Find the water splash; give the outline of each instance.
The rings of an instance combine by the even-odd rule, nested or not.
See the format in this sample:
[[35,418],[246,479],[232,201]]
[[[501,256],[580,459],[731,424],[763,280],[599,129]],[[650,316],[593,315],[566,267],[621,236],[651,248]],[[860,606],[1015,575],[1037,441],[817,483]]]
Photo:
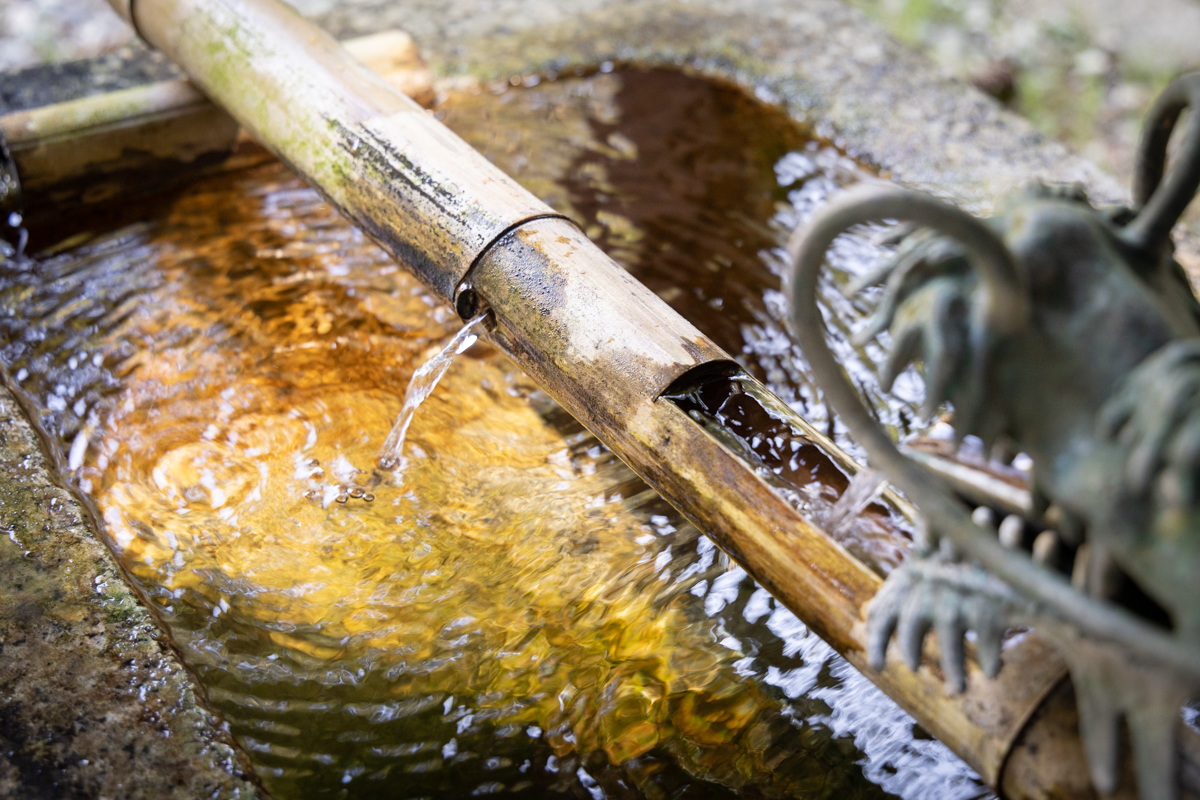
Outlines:
[[0,238],[0,257],[11,258],[18,263],[25,259],[25,250],[28,242],[29,232],[23,225],[24,221],[22,215],[16,212],[11,212],[6,219],[8,227],[16,232],[16,244],[14,245]]
[[401,411],[381,449],[380,466],[385,469],[394,469],[400,465],[406,434],[417,409],[431,394],[452,363],[455,356],[467,350],[479,338],[477,332],[490,312],[484,312],[469,320],[441,350],[415,371],[408,385]]
[[835,536],[841,532],[842,527],[849,523],[879,498],[887,486],[886,476],[881,472],[871,469],[863,469],[853,477],[849,485],[828,513],[824,521],[826,531]]

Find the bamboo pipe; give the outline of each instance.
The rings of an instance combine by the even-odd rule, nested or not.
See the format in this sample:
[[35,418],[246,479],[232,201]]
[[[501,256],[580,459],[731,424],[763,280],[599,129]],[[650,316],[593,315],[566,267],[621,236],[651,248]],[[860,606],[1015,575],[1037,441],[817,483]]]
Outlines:
[[[970,671],[966,695],[947,697],[934,661],[912,674],[893,657],[881,673],[869,669],[864,654],[865,632],[860,613],[881,585],[882,579],[805,518],[740,459],[660,393],[681,376],[688,354],[716,349],[659,299],[616,265],[573,226],[563,220],[541,220],[512,231],[486,253],[469,277],[472,288],[487,300],[497,319],[490,338],[560,403],[811,628],[991,782],[998,781],[1006,755],[1028,717],[1065,674],[1063,664],[1040,640],[1030,637],[1004,653],[1005,666],[997,680],[988,681],[976,667]],[[830,451],[834,447],[777,399],[772,410]]]
[[324,193],[347,217],[403,262],[438,295],[449,299],[473,262],[500,234],[523,221],[557,214],[436,121],[416,102],[400,93],[340,47],[336,41],[281,2],[138,2],[131,17],[127,0],[114,0],[114,5],[145,39],[181,66],[198,89],[222,106],[260,143]]
[[[0,116],[0,149],[6,142],[11,165],[7,173],[0,162],[0,211],[21,213],[27,223],[37,223],[74,209],[156,193],[185,184],[210,170],[244,167],[267,156],[254,147],[239,147],[239,125],[225,112],[213,104],[186,79],[162,81]],[[346,41],[343,47],[398,90],[422,102],[433,98],[432,75],[422,62],[412,38],[404,31],[390,30]],[[240,157],[230,159],[237,147]]]
[[[652,486],[739,561],[780,600],[976,769],[985,780],[1018,796],[1049,797],[1065,787],[1039,784],[1038,756],[1030,749],[1020,771],[1003,770],[1006,758],[1043,700],[1061,681],[1063,665],[1032,635],[1006,650],[999,680],[987,681],[972,667],[966,694],[948,698],[930,660],[915,674],[891,659],[879,673],[865,665],[862,608],[878,588],[881,579],[795,511],[750,468],[660,393],[684,375],[729,365],[728,357],[603,254],[570,223],[559,218],[417,107],[374,78],[318,29],[275,0],[136,0],[111,0],[148,41],[180,64],[196,84],[435,291],[449,301],[478,297],[495,311],[494,341]],[[1055,755],[1073,777],[1087,775],[1077,746]],[[469,271],[472,292],[457,292]]]

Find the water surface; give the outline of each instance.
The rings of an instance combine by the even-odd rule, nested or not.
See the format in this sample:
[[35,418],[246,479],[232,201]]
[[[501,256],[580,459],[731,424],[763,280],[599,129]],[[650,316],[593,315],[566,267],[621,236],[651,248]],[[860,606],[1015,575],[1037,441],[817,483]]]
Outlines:
[[[724,557],[510,363],[482,342],[460,356],[411,422],[400,473],[377,470],[378,456],[413,372],[460,327],[460,320],[279,165],[198,184],[144,221],[31,260],[7,260],[0,271],[0,358],[100,511],[114,552],[163,621],[270,791],[278,798],[523,796],[530,797],[976,797],[987,793],[968,770]],[[448,123],[532,190],[580,221],[593,239],[810,418],[832,426],[782,324],[781,245],[794,224],[841,187],[866,175],[860,167],[735,90],[673,73],[630,71],[559,80],[526,89],[453,95],[438,110]],[[878,249],[857,238],[841,244],[825,301],[851,324],[869,309],[842,300],[835,287],[869,265]],[[852,348],[838,345],[870,393],[879,352]],[[880,417],[903,433],[912,423],[912,405],[875,400]]]

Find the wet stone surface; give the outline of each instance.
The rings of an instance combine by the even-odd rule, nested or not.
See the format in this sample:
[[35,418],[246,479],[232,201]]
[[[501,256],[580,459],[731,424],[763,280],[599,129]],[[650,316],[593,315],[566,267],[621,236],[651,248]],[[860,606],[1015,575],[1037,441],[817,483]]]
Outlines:
[[0,797],[47,798],[99,797],[116,798],[248,798],[257,796],[217,719],[198,706],[189,678],[173,653],[163,647],[156,625],[120,577],[107,551],[94,539],[75,497],[52,483],[36,437],[8,392],[0,389]]

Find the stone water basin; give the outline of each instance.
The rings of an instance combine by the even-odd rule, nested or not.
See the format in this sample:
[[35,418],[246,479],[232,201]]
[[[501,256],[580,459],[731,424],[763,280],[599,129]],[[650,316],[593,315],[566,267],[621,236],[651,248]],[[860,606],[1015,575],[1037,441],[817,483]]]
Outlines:
[[[194,186],[145,220],[29,261],[5,261],[0,288],[4,363],[103,519],[110,545],[249,757],[262,784],[276,797],[460,797],[475,794],[599,797],[975,797],[989,794],[970,772],[734,566],[500,355],[480,344],[462,356],[412,423],[407,461],[396,475],[376,470],[378,454],[412,373],[461,322],[281,166],[272,165]],[[598,71],[511,89],[474,85],[447,96],[436,110],[446,123],[542,198],[581,223],[592,238],[805,415],[846,443],[809,382],[784,331],[778,282],[782,243],[793,226],[843,185],[871,177],[868,170],[738,89],[667,70],[613,70]],[[826,304],[848,327],[870,310],[842,300],[835,284],[871,266],[880,250],[861,237],[837,252]],[[903,556],[904,539],[878,531],[853,543],[884,571]],[[915,381],[906,404],[875,401],[882,417],[900,434],[914,431]],[[880,351],[843,346],[843,354],[869,393]],[[846,483],[841,474],[819,481],[810,501],[830,504]]]

